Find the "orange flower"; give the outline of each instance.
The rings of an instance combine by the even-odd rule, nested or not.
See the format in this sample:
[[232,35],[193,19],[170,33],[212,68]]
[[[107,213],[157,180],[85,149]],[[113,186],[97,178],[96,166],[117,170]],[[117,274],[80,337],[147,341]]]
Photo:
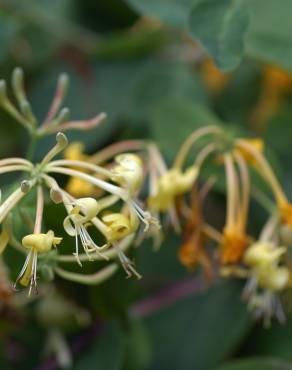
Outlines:
[[245,252],[245,251],[249,244],[249,238],[246,234],[236,230],[225,228],[223,234],[223,240],[221,246],[222,251],[221,254],[221,262],[224,264],[234,264],[240,262]]

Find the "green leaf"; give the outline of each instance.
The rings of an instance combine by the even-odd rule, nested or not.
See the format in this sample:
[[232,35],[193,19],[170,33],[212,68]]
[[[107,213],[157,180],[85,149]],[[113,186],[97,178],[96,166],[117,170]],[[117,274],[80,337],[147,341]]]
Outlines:
[[279,323],[275,322],[273,324],[268,330],[261,326],[257,326],[251,333],[246,343],[245,347],[245,351],[248,355],[265,356],[271,356],[287,360],[292,361],[291,344],[292,317],[291,315],[290,315],[284,325]]
[[237,0],[204,0],[197,3],[192,9],[189,20],[190,24],[190,31],[193,37],[200,41],[202,45],[214,59],[216,64],[223,70],[233,69],[240,63],[244,49],[244,40],[249,24],[249,18],[247,8],[244,2]]
[[276,64],[288,69],[292,70],[292,46],[291,42],[292,26],[291,18],[292,6],[292,2],[289,0],[280,0],[276,1],[272,0],[247,0],[245,5],[249,8],[251,16],[250,28],[246,42],[246,50],[248,54],[261,60]]
[[130,329],[127,333],[126,342],[126,354],[124,364],[124,369],[129,370],[135,370],[146,369],[148,368],[151,355],[151,344],[149,341],[148,333],[144,327],[143,323],[137,320],[133,320],[130,324]]
[[149,369],[154,370],[162,369],[175,370],[179,369],[190,370],[210,370],[220,363],[223,359],[232,354],[249,330],[250,323],[246,307],[240,300],[239,284],[234,284],[229,282],[214,286],[208,290],[197,295],[188,297],[181,301],[177,301],[173,306],[163,309],[154,315],[146,319],[152,345],[155,350],[153,354],[152,363]]
[[280,359],[270,358],[266,358],[262,357],[264,358],[255,358],[239,360],[232,362],[226,364],[216,369],[217,370],[292,370],[292,363],[284,361]]
[[100,370],[120,370],[122,367],[123,358],[124,356],[125,344],[123,341],[123,336],[122,331],[118,324],[112,322],[105,330],[105,332],[102,332],[86,352],[82,354],[82,357],[78,360],[72,370],[93,370],[91,369]]
[[192,5],[194,0],[126,0],[128,4],[134,8],[138,13],[145,15],[155,17],[163,21],[176,26],[182,26],[186,24],[187,18]]

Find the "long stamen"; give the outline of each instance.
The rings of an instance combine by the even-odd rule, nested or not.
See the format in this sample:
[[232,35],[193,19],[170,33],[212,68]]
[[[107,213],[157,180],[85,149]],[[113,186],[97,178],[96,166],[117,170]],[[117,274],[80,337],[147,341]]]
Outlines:
[[222,133],[222,129],[216,126],[206,126],[208,127],[203,127],[192,133],[184,143],[180,149],[177,155],[174,163],[174,167],[179,168],[181,168],[190,150],[194,143],[202,137],[206,135],[213,134],[218,134]]
[[122,265],[128,277],[130,277],[134,274],[138,279],[141,279],[142,277],[135,269],[133,266],[133,264],[130,260],[123,252],[120,248],[118,244],[114,242],[113,245],[113,246],[116,251]]
[[[102,256],[95,253],[92,253],[91,257],[93,261],[94,260],[103,260],[104,258],[111,259],[116,258],[116,251],[113,249],[111,249],[104,252],[103,252]],[[135,234],[131,234],[127,236],[126,236],[123,240],[119,241],[119,248],[124,252],[128,251],[127,250],[130,246],[131,245],[134,238]],[[57,261],[66,263],[70,263],[75,261],[75,257],[68,255],[60,255],[56,256]],[[87,255],[85,254],[79,254],[79,257],[80,261],[86,261],[87,259]]]
[[103,122],[106,117],[106,113],[101,113],[91,119],[86,120],[74,121],[68,121],[61,124],[56,127],[48,127],[47,131],[51,133],[54,133],[58,131],[77,130],[88,130],[92,129],[96,127]]

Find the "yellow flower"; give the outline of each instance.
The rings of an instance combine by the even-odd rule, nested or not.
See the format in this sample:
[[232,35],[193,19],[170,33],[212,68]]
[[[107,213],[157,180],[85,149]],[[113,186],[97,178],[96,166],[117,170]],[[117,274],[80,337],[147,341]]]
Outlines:
[[281,291],[286,288],[289,282],[289,278],[290,274],[289,269],[285,267],[281,267],[270,265],[258,268],[254,271],[254,274],[257,278],[258,285],[263,289],[267,289],[273,292]]
[[119,240],[132,233],[136,231],[139,225],[138,220],[136,216],[128,217],[121,213],[110,213],[103,216],[102,220],[108,229],[107,234],[107,240],[110,242]]
[[138,156],[134,154],[130,154],[129,153],[118,155],[115,159],[117,165],[111,170],[112,174],[112,180],[116,182],[120,185],[128,189],[130,192],[132,194],[139,190],[142,184],[144,175],[143,174],[143,165],[142,161]]
[[22,244],[25,249],[29,249],[29,252],[26,258],[25,262],[19,275],[14,285],[15,287],[19,281],[19,283],[24,286],[28,286],[30,283],[30,287],[29,294],[30,294],[32,289],[36,289],[37,273],[37,253],[46,253],[50,251],[52,247],[56,248],[57,245],[61,243],[62,239],[63,238],[55,237],[54,232],[51,230],[46,233],[38,233],[32,234],[25,236],[22,240]]
[[90,259],[89,252],[94,251],[99,252],[102,247],[98,246],[93,240],[87,230],[87,227],[90,223],[96,216],[100,209],[98,202],[93,198],[88,197],[86,198],[81,198],[75,201],[73,205],[71,210],[68,215],[64,220],[63,224],[64,228],[68,235],[75,237],[75,253],[73,253],[76,258],[78,263],[81,265],[81,263],[78,256],[79,252],[79,237],[85,252]]
[[286,247],[279,247],[275,248],[272,243],[266,242],[258,242],[251,245],[246,251],[243,259],[244,263],[252,267],[265,266],[278,262],[280,258],[286,251]]
[[54,236],[54,232],[51,230],[46,233],[47,234],[42,233],[36,234],[32,234],[25,236],[22,240],[22,244],[24,248],[29,249],[34,249],[36,252],[41,253],[45,253],[49,252],[53,247],[55,247],[62,242],[62,238]]
[[[66,186],[66,190],[73,196],[78,198],[94,194],[95,190],[95,186],[88,182],[76,177],[70,177]],[[74,142],[68,146],[64,152],[64,159],[69,160],[87,161],[90,157],[83,153],[85,145],[80,142]]]
[[157,211],[166,211],[174,204],[175,198],[179,195],[183,194],[190,190],[196,179],[198,175],[198,169],[195,165],[187,169],[184,173],[178,168],[172,168],[159,178],[158,185],[156,193],[148,198],[148,203],[151,208]]
[[64,158],[70,160],[74,160],[85,161],[89,158],[88,157],[85,153],[84,155],[84,149],[85,147],[83,143],[79,142],[75,142],[68,145],[68,146],[64,151]]

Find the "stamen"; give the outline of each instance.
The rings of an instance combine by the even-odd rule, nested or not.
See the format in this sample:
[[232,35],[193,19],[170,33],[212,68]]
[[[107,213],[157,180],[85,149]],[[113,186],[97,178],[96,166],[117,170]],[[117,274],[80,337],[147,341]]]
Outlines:
[[142,277],[135,269],[133,265],[133,263],[123,252],[119,247],[119,246],[117,243],[113,242],[112,244],[117,253],[117,254],[124,269],[126,273],[128,278],[133,276],[133,274],[135,275],[137,279],[141,279]]

